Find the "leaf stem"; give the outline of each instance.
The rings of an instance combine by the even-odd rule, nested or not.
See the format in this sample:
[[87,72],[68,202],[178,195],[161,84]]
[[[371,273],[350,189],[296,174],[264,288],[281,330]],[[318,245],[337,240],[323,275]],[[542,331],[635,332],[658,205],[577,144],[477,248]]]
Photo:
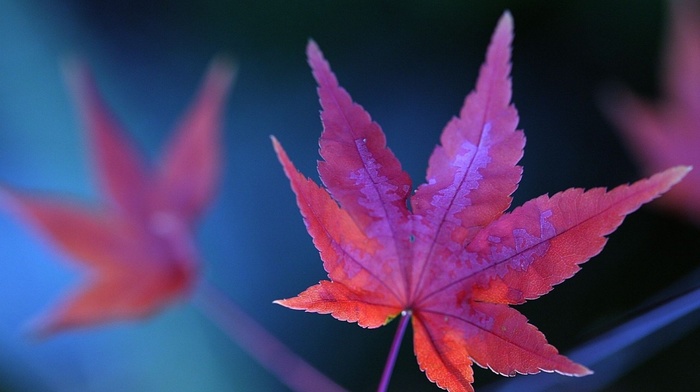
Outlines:
[[394,338],[391,347],[387,360],[377,392],[386,392],[388,388],[389,383],[398,354],[400,346],[408,324],[412,314],[410,310],[404,310],[401,314],[401,318]]
[[219,290],[204,280],[199,287],[194,302],[198,309],[215,324],[239,346],[290,389],[297,392],[319,392],[323,391],[340,392],[345,390],[292,351],[261,325],[242,310]]

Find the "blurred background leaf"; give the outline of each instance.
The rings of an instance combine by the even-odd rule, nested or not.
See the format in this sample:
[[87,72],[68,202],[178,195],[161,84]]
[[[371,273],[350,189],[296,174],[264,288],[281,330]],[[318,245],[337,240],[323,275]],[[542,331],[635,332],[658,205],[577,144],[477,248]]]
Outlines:
[[[11,0],[0,2],[0,181],[21,188],[95,200],[96,186],[88,167],[83,133],[61,78],[59,62],[68,55],[78,54],[90,63],[107,102],[146,153],[153,157],[190,99],[209,60],[218,52],[228,53],[240,62],[238,80],[228,105],[225,133],[226,168],[221,193],[197,232],[208,278],[304,358],[354,392],[375,390],[396,325],[369,331],[322,316],[295,312],[272,305],[272,300],[291,296],[325,276],[318,255],[304,229],[287,181],[273,154],[268,135],[275,133],[301,171],[316,179],[317,141],[321,128],[315,86],[305,61],[304,48],[309,37],[317,40],[344,86],[386,131],[388,143],[418,185],[424,177],[427,159],[444,125],[458,110],[473,85],[491,32],[504,9],[510,9],[515,19],[514,68],[514,99],[528,140],[523,164],[526,171],[514,204],[571,187],[611,186],[641,177],[610,125],[597,108],[598,93],[607,83],[620,82],[647,96],[656,96],[660,49],[667,15],[666,3],[656,0],[607,2],[423,1],[143,1],[97,2],[86,0]],[[28,341],[22,336],[22,324],[79,278],[66,259],[5,213],[0,219],[0,390],[19,391],[181,391],[284,390],[283,386],[184,302],[142,323],[127,323],[65,334],[43,343]],[[629,311],[652,300],[684,289],[680,286],[658,294],[683,278],[686,286],[697,284],[700,258],[700,229],[646,207],[631,216],[612,237],[604,251],[552,294],[518,308],[564,352],[624,322]],[[700,349],[700,330],[694,330],[624,375],[605,390],[666,389],[671,382],[685,390],[700,389],[697,354]],[[404,344],[389,390],[436,390],[417,368],[410,344]],[[476,389],[501,377],[476,369]]]

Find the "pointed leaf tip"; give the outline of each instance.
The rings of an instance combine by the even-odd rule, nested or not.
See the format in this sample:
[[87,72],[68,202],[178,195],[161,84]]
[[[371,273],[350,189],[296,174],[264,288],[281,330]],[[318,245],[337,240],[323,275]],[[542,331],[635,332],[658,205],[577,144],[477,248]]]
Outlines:
[[63,78],[63,79],[71,93],[75,96],[84,91],[89,89],[95,84],[94,77],[89,65],[82,56],[73,54],[62,58],[60,62],[60,68]]
[[309,64],[313,67],[313,63],[319,61],[325,62],[324,56],[319,46],[313,39],[309,39],[306,49],[306,53]]
[[272,303],[277,305],[284,306],[286,307],[285,303],[286,299],[280,299],[272,301]]
[[230,56],[223,54],[219,54],[209,64],[206,74],[205,86],[210,87],[216,90],[218,94],[227,94],[231,87],[236,77],[238,69],[237,63]]
[[286,153],[281,144],[275,136],[271,135],[270,137],[273,145],[273,148],[278,159],[283,168],[285,175],[289,178],[294,175],[295,170],[289,158]]
[[270,137],[273,145],[273,148],[277,156],[279,161],[282,165],[286,175],[289,176],[292,174],[288,172],[291,162],[281,144],[275,136],[271,135]]
[[665,190],[661,191],[662,193],[666,191],[671,187],[680,182],[693,168],[692,166],[681,166],[683,165],[670,168],[662,172],[660,172],[651,177],[652,178],[663,177],[666,181],[667,187]]
[[72,89],[77,87],[82,77],[84,77],[87,73],[87,66],[81,58],[73,56],[69,56],[61,60],[61,70],[63,74],[64,78],[68,85]]
[[64,80],[77,105],[79,110],[86,112],[88,111],[88,105],[97,98],[101,99],[97,90],[96,83],[93,75],[88,64],[82,58],[70,56],[62,60],[61,69]]
[[498,30],[502,28],[506,28],[507,30],[512,31],[513,29],[514,22],[513,17],[509,10],[505,10],[499,19],[496,30],[497,29]]
[[281,143],[274,135],[270,135],[270,138],[273,145],[273,149],[277,156],[279,160],[283,165],[284,166],[286,161],[289,161],[290,165],[291,163]]
[[330,87],[335,88],[339,87],[338,82],[332,71],[329,63],[325,58],[323,53],[315,41],[309,40],[306,51],[307,57],[307,61],[312,70],[313,75],[318,84],[319,88],[326,87]]
[[510,50],[513,39],[513,17],[507,10],[500,18],[491,38],[491,45],[489,45],[489,49],[487,54],[487,58],[493,56],[492,52],[500,53],[502,51],[507,51],[508,58],[510,58]]
[[307,55],[312,52],[316,52],[320,51],[320,50],[317,43],[312,39],[310,38],[307,43],[307,49],[306,47]]
[[509,11],[505,11],[498,20],[497,25],[494,31],[494,36],[505,34],[510,37],[512,37],[514,28],[514,20],[512,15]]

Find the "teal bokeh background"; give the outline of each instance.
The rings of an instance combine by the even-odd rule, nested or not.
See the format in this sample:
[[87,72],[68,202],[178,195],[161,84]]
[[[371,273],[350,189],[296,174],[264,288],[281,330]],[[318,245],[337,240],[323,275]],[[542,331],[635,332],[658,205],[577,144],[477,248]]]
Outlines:
[[[524,178],[515,196],[515,206],[533,197],[573,187],[613,186],[642,176],[597,106],[604,87],[620,82],[650,97],[657,93],[658,61],[667,10],[661,1],[518,2],[514,1],[204,1],[124,2],[13,0],[0,2],[0,183],[31,190],[97,201],[97,195],[81,128],[61,77],[60,62],[71,54],[81,56],[92,65],[103,95],[144,152],[154,159],[192,96],[209,60],[219,52],[236,58],[240,72],[226,110],[225,146],[226,165],[220,194],[204,218],[197,239],[206,263],[204,275],[283,341],[340,384],[358,392],[375,390],[396,325],[370,331],[323,316],[292,311],[272,304],[273,299],[289,297],[325,277],[320,260],[303,226],[291,191],[272,150],[268,135],[275,134],[300,170],[315,178],[318,139],[321,129],[314,83],[305,62],[304,47],[310,37],[318,42],[343,85],[385,130],[389,145],[417,184],[422,182],[429,155],[449,117],[456,114],[475,81],[491,33],[501,13],[508,8],[515,18],[514,97],[527,138]],[[80,279],[79,270],[9,215],[0,213],[0,390],[17,391],[212,391],[285,390],[283,386],[226,337],[186,301],[142,323],[125,323],[63,334],[44,342],[27,341],[21,326]],[[700,229],[646,207],[631,216],[613,236],[603,253],[584,266],[583,271],[543,298],[519,308],[563,352],[624,321],[628,313],[680,279],[697,284],[700,249]],[[621,370],[621,379],[607,390],[666,389],[671,381],[692,390],[700,388],[696,367],[700,333],[694,332],[654,353],[642,342],[619,359],[651,356],[635,370]],[[436,390],[419,370],[411,351],[410,332],[404,343],[390,390]],[[500,378],[478,368],[476,388]],[[653,338],[660,342],[675,335],[667,333]],[[697,314],[682,322],[697,322]],[[586,379],[574,380],[584,389]]]

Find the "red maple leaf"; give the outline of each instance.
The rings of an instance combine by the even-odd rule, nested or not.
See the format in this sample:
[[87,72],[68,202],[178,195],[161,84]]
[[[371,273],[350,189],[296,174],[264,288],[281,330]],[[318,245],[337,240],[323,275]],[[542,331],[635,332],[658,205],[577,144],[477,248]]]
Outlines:
[[198,96],[178,126],[158,165],[151,171],[103,102],[86,67],[75,62],[68,69],[68,82],[74,93],[87,130],[99,185],[106,201],[98,207],[87,207],[82,204],[40,196],[34,196],[7,189],[3,190],[4,201],[22,220],[35,227],[70,257],[89,270],[88,279],[59,304],[35,322],[36,333],[43,336],[69,328],[87,326],[110,321],[141,318],[159,310],[169,302],[186,294],[198,275],[198,259],[192,235],[194,223],[213,197],[219,179],[221,114],[233,77],[233,69],[226,61],[215,61],[211,65]]
[[[615,122],[628,145],[646,172],[652,173],[666,167],[679,164],[700,166],[700,11],[696,3],[689,1],[670,1],[672,22],[666,45],[665,68],[663,83],[664,100],[660,104],[655,105],[639,98],[628,92],[622,92],[605,107],[607,114]],[[672,190],[662,199],[660,204],[693,220],[696,224],[700,224],[700,171],[696,170],[689,174],[687,179]]]
[[522,156],[525,140],[522,131],[516,130],[518,115],[511,101],[510,46],[512,39],[512,17],[506,12],[496,28],[474,91],[467,97],[459,117],[451,119],[429,161],[427,180],[411,197],[412,183],[385,142],[385,137],[379,126],[340,86],[314,41],[306,48],[309,62],[318,85],[324,130],[320,138],[319,174],[325,189],[298,173],[279,143],[273,138],[274,147],[289,179],[308,230],[320,254],[329,277],[293,298],[275,301],[282,306],[325,314],[372,329],[386,324],[396,316],[411,317],[417,361],[430,380],[450,391],[472,391],[472,362],[506,376],[554,371],[568,375],[587,375],[591,371],[561,355],[524,316],[509,306],[537,298],[580,270],[579,265],[600,252],[610,234],[628,214],[666,190],[681,179],[689,169],[679,166],[641,181],[612,189],[570,189],[552,196],[543,195],[506,214],[523,169],[516,165]]

